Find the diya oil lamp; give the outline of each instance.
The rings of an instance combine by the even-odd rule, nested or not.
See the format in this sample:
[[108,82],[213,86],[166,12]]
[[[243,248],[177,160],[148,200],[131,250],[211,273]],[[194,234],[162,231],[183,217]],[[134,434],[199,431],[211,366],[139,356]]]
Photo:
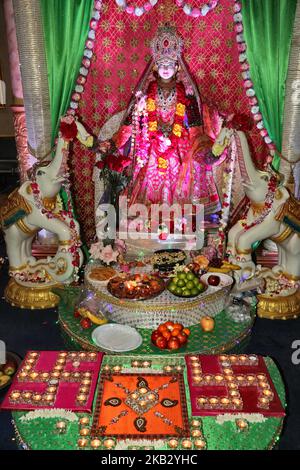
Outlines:
[[80,352],[79,355],[80,360],[81,359],[85,359],[86,357],[86,353],[84,352]]
[[68,353],[64,351],[63,351],[59,353],[59,356],[62,357],[66,357]]
[[197,398],[197,404],[201,406],[205,405],[207,402],[207,398],[205,397],[201,397]]
[[156,397],[155,398],[155,394],[151,393],[150,393],[147,398],[148,398],[149,401],[154,401]]
[[82,417],[79,422],[81,426],[82,425],[85,426],[89,424],[90,420],[90,418],[88,417]]
[[248,430],[249,426],[248,421],[244,419],[236,419],[236,421],[235,422],[237,427],[240,431],[244,431]]
[[87,399],[87,395],[85,394],[79,394],[77,397],[77,401],[81,404],[85,403]]
[[151,362],[149,361],[144,361],[142,364],[143,367],[147,368],[151,366]]
[[85,372],[84,371],[83,376],[87,378],[90,377],[91,377],[91,372],[87,371],[88,372]]
[[250,383],[254,383],[256,379],[257,378],[253,375],[247,375],[247,382]]
[[140,387],[142,388],[139,388],[139,393],[143,395],[147,393],[148,391],[148,389],[144,387]]
[[232,375],[233,373],[232,369],[230,368],[224,368],[223,370],[224,374]]
[[79,389],[79,393],[82,394],[87,394],[89,390],[89,387],[85,386],[81,386]]
[[39,377],[39,373],[37,372],[32,372],[31,374],[30,372],[30,376],[29,374],[30,379],[35,380]]
[[51,385],[50,387],[49,385],[46,389],[46,392],[49,393],[55,393],[57,391],[57,387],[53,385]]
[[192,447],[192,441],[189,439],[186,439],[182,440],[182,447],[185,449],[191,449]]
[[225,355],[221,355],[220,354],[219,359],[221,362],[226,361],[227,361],[227,356]]
[[217,383],[221,383],[223,380],[224,379],[222,375],[215,375],[215,376],[214,378]]
[[64,434],[66,432],[67,426],[66,422],[64,421],[58,421],[56,424],[56,428],[59,434]]
[[168,447],[172,449],[176,449],[178,447],[179,443],[178,439],[174,438],[170,438],[172,439],[169,439],[168,443]]
[[181,365],[177,365],[175,368],[177,372],[178,371],[179,372],[183,370],[183,367]]
[[109,438],[105,438],[107,439],[104,439],[103,444],[106,449],[113,449],[115,447],[115,443],[114,439]]
[[42,399],[42,395],[40,394],[34,394],[32,398],[34,402],[40,402]]
[[29,355],[29,357],[35,357],[39,354],[36,352],[30,352]]
[[45,401],[49,403],[54,401],[55,395],[52,393],[47,393],[45,396]]
[[87,378],[85,379],[84,379],[80,382],[85,386],[87,386],[91,384],[91,380]]
[[88,439],[84,438],[79,438],[81,439],[78,439],[77,443],[80,448],[86,447],[88,444]]
[[47,380],[49,378],[50,374],[47,372],[45,372],[41,374],[41,376],[43,380]]
[[21,372],[19,375],[20,379],[22,379],[22,380],[26,378],[27,378],[28,375],[27,372],[23,371],[25,372]]
[[191,433],[192,437],[197,438],[201,437],[202,435],[202,433],[200,429],[195,429],[191,431]]
[[105,372],[109,372],[110,370],[110,366],[109,365],[105,365],[103,368],[103,369]]
[[60,373],[59,371],[55,371],[51,373],[51,377],[55,378],[59,378],[61,374]]
[[245,363],[247,360],[247,356],[243,355],[240,355],[239,359],[241,363]]
[[63,372],[62,377],[64,379],[69,379],[71,375],[71,373],[69,372]]
[[63,365],[59,364],[57,365],[55,365],[54,368],[55,371],[60,371],[65,367]]
[[206,441],[203,439],[195,439],[194,443],[195,447],[195,448],[200,449],[204,449],[206,446]]
[[223,399],[222,397],[220,401],[222,405],[227,407],[228,405],[229,407],[230,401],[228,398],[224,397]]
[[216,406],[218,404],[219,400],[217,397],[211,397],[210,399],[209,397],[209,401],[210,405]]
[[173,367],[169,365],[165,365],[167,366],[164,366],[163,370],[168,373],[171,372],[172,372],[173,368]]
[[258,374],[257,376],[258,380],[262,382],[267,381],[267,378],[265,374]]
[[134,360],[134,362],[133,360],[131,364],[132,366],[133,367],[139,367],[140,366],[140,362],[136,360]]
[[96,438],[92,440],[91,443],[91,447],[95,449],[100,447],[101,445],[101,440],[97,438]]
[[200,420],[196,419],[193,419],[191,423],[191,426],[195,428],[201,427],[201,423],[202,424]]
[[35,359],[33,358],[29,358],[29,360],[28,358],[26,362],[29,364],[31,364],[35,363]]
[[123,368],[119,365],[117,365],[113,367],[113,371],[116,372],[120,372],[122,369]]
[[202,376],[193,376],[193,382],[196,383],[200,383],[202,380]]
[[32,392],[26,391],[22,393],[22,398],[26,401],[30,400],[32,396]]
[[57,360],[57,364],[59,364],[64,365],[66,361],[65,358],[60,358]]
[[97,357],[97,353],[95,352],[90,352],[89,351],[88,356],[90,359],[95,359]]
[[19,399],[21,396],[21,392],[17,391],[13,391],[10,395],[10,399],[14,401],[20,400]]
[[230,360],[232,363],[236,363],[238,361],[238,357],[236,355],[232,355],[230,356]]
[[32,366],[30,365],[25,365],[24,368],[25,371],[30,371],[32,368]]
[[88,436],[90,433],[90,429],[88,428],[81,428],[79,432],[81,436]]
[[79,368],[80,366],[80,361],[76,360],[78,361],[74,361],[72,364],[74,368]]
[[268,389],[264,389],[262,393],[263,393],[264,396],[270,400],[272,400],[274,397],[274,395],[272,391]]
[[234,407],[239,408],[243,407],[242,406],[242,400],[239,398],[234,398],[233,397],[232,402],[234,406]]

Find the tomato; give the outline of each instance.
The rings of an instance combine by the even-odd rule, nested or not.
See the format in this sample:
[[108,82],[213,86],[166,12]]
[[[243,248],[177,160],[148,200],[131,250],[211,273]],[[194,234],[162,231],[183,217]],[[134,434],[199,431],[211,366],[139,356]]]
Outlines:
[[167,321],[164,325],[171,331],[173,330],[174,326],[174,322],[170,321]]
[[184,333],[188,336],[189,336],[191,332],[190,329],[186,328],[185,328],[181,331]]
[[74,314],[73,314],[75,318],[79,318],[81,316],[79,311],[78,310],[74,310]]
[[80,324],[83,329],[87,329],[91,327],[92,323],[91,322],[88,318],[82,318],[82,321],[81,319]]
[[184,344],[186,343],[188,339],[187,335],[183,332],[180,332],[177,337],[177,338],[182,346]]
[[162,336],[167,339],[167,342],[171,337],[171,332],[168,330],[162,332]]
[[156,339],[156,343],[155,343],[158,348],[162,349],[166,349],[168,344],[167,339],[162,336],[160,336]]
[[182,324],[178,323],[174,323],[174,329],[184,330],[182,329],[184,328]]
[[174,328],[171,333],[172,336],[177,337],[179,334],[181,330],[177,328]]
[[162,333],[165,331],[167,331],[167,326],[166,328],[165,324],[161,324],[160,326],[159,324],[158,331]]
[[161,334],[158,330],[154,330],[156,331],[153,331],[151,336],[151,340],[153,344],[156,344],[156,341],[159,336],[161,336]]
[[180,347],[180,343],[178,339],[179,338],[173,337],[168,341],[167,345],[168,347],[168,349],[173,350],[179,349]]

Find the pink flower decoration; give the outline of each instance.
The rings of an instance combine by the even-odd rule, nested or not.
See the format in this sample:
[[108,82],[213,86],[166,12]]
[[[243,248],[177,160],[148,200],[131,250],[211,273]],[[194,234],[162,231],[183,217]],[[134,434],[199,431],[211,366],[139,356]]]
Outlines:
[[201,14],[201,12],[199,8],[193,8],[192,13],[191,11],[191,16],[194,18],[196,18],[200,16]]
[[126,245],[124,240],[120,239],[117,238],[115,241],[114,246],[116,250],[120,253],[125,253],[126,251]]
[[134,12],[134,7],[132,6],[127,6],[126,9],[126,13],[131,14],[135,13]]
[[112,249],[111,245],[107,245],[100,253],[99,258],[101,260],[106,264],[109,264],[113,262],[116,262],[119,255],[119,252]]
[[99,253],[100,255],[102,248],[103,250],[103,244],[100,240],[99,242],[92,244],[89,251],[90,251],[91,257],[95,259],[99,259]]

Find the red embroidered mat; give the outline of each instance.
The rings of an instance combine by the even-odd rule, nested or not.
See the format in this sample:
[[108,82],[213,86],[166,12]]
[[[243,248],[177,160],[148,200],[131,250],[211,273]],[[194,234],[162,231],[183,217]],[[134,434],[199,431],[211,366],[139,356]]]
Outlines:
[[50,409],[57,408],[83,412],[91,412],[93,400],[101,363],[104,353],[88,352],[40,351],[29,351],[26,356],[1,406],[2,409],[21,410]]
[[92,431],[92,435],[137,438],[143,437],[155,439],[164,438],[168,436],[187,436],[189,432],[189,427],[185,393],[184,382],[182,374],[114,374],[110,375],[104,372],[101,377]]
[[227,413],[259,413],[267,417],[273,416],[280,417],[285,415],[285,413],[263,358],[255,355],[196,355],[194,356],[186,356],[187,369],[192,411],[193,416],[217,415]]

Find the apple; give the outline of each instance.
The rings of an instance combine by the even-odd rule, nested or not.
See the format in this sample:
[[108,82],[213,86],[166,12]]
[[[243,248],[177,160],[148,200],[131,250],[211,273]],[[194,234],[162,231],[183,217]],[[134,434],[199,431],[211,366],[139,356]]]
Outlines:
[[218,286],[220,283],[220,277],[216,275],[210,275],[207,280],[207,283],[211,286]]
[[181,345],[179,340],[178,337],[172,337],[168,342],[167,344],[168,348],[168,349],[172,350],[176,350],[180,348]]
[[209,316],[205,316],[201,318],[200,323],[201,327],[204,332],[209,332],[213,331],[213,330],[215,326],[215,322],[213,318]]
[[168,344],[167,339],[162,336],[159,336],[156,340],[156,346],[161,349],[166,349]]
[[187,336],[184,332],[180,332],[177,337],[177,338],[182,346],[183,345],[187,342],[188,337]]
[[153,344],[156,344],[156,341],[159,336],[161,336],[161,334],[158,330],[154,330],[151,335],[151,340]]
[[81,319],[80,324],[83,329],[87,329],[91,327],[92,323],[91,322],[88,318],[82,318],[82,321]]

